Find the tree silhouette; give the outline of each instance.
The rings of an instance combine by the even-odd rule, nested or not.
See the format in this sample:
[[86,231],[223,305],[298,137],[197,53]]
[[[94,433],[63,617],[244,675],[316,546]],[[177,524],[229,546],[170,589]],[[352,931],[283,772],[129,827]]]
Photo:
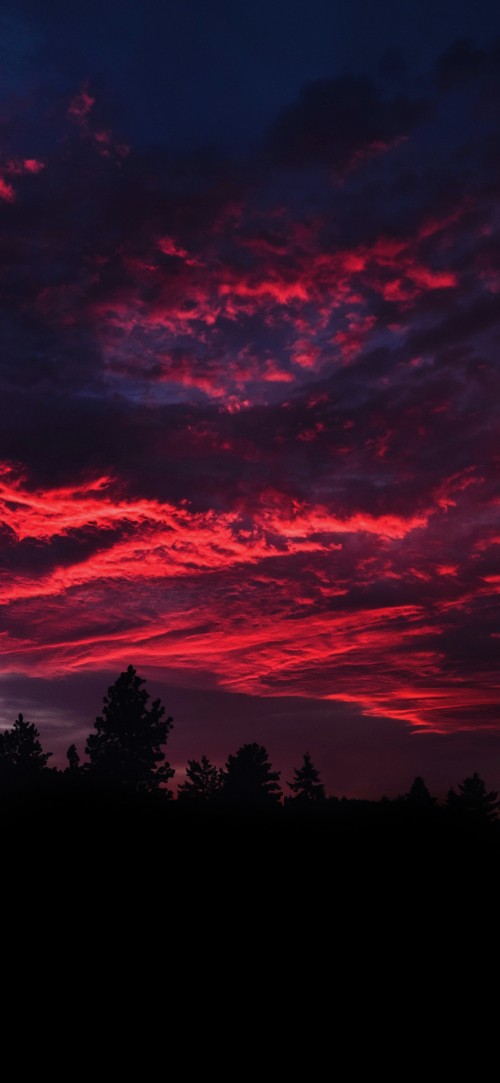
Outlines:
[[179,799],[203,803],[212,802],[220,795],[222,784],[222,770],[211,764],[206,756],[202,755],[200,762],[193,760],[188,760],[188,765],[186,771],[186,780],[179,786],[178,793]]
[[325,800],[325,793],[324,786],[321,782],[319,772],[313,765],[310,754],[306,752],[303,757],[303,763],[301,767],[295,769],[295,777],[293,781],[286,783],[293,792],[295,796],[290,800],[294,800],[306,802],[316,802]]
[[71,744],[68,749],[66,754],[67,758],[68,764],[67,770],[72,773],[78,772],[80,769],[80,758],[78,754],[77,749],[75,744]]
[[158,698],[148,707],[149,694],[143,686],[145,682],[130,665],[109,689],[103,701],[102,715],[96,718],[95,732],[88,737],[85,750],[89,759],[88,770],[92,776],[108,785],[139,791],[155,792],[174,775],[174,771],[165,760],[165,754],[162,750],[172,725],[172,718],[163,719],[165,709]]
[[417,775],[412,784],[409,792],[405,795],[404,800],[413,807],[421,809],[428,809],[436,807],[436,798],[431,795],[422,777]]
[[235,755],[229,755],[222,777],[222,794],[225,801],[231,805],[253,808],[266,808],[278,806],[282,794],[279,784],[280,772],[272,771],[266,748],[255,743],[249,743],[240,747]]
[[34,724],[25,721],[21,712],[11,728],[0,733],[0,776],[3,780],[14,783],[35,782],[47,766],[47,762],[53,753],[44,753],[39,738],[39,733]]
[[458,785],[459,794],[455,792],[453,788],[447,794],[447,805],[452,809],[473,814],[484,819],[492,819],[496,816],[500,803],[497,792],[487,792],[485,784],[476,771],[472,776],[466,778]]

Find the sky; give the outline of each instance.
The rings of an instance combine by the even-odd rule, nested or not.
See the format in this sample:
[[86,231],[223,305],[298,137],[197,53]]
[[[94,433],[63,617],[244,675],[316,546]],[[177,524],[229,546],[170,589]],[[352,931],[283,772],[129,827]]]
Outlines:
[[175,718],[167,752],[179,782],[187,759],[205,754],[220,764],[245,741],[260,741],[286,780],[309,750],[330,792],[367,797],[406,791],[417,773],[440,793],[475,770],[500,788],[500,447],[499,443],[500,249],[500,10],[497,4],[350,0],[93,2],[7,0],[0,15],[0,643],[0,725],[9,726],[20,711],[36,724],[58,763],[73,740],[82,751],[108,685],[131,663]]

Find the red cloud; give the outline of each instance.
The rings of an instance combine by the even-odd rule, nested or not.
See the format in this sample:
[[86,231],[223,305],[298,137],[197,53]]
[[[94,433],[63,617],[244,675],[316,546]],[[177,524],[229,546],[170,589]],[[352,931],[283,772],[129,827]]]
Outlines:
[[86,88],[82,88],[78,94],[72,100],[68,108],[68,116],[80,124],[85,124],[95,103],[95,98],[90,95]]
[[[161,364],[158,379],[201,390],[210,397],[266,398],[272,384],[305,383],[312,370],[325,376],[342,361],[353,365],[379,336],[403,335],[413,309],[426,295],[460,287],[458,272],[445,263],[451,257],[454,234],[470,207],[462,203],[441,221],[426,219],[419,230],[397,237],[381,235],[353,246],[325,244],[323,219],[317,218],[303,224],[288,220],[279,206],[253,222],[251,208],[238,205],[238,223],[232,215],[219,212],[210,228],[200,236],[181,230],[141,238],[140,252],[124,244],[115,256],[123,270],[119,286],[98,290],[86,309],[101,344],[105,360],[113,372],[132,375],[132,366],[123,362],[124,355],[134,356],[134,379],[147,378],[148,369],[173,356],[170,348],[183,341],[192,359],[188,365],[178,361]],[[243,366],[238,361],[241,349],[227,353],[228,327],[241,337],[247,320],[260,325],[262,334],[281,335],[281,356],[259,358],[254,348],[251,365]],[[387,326],[374,311],[374,295],[399,310]],[[95,263],[97,280],[109,281],[109,258]],[[245,229],[236,228],[246,213]],[[262,236],[262,219],[270,234]],[[172,257],[168,265],[162,256]],[[254,227],[255,239],[248,235]]]
[[35,159],[11,159],[4,165],[0,167],[0,199],[13,204],[16,198],[16,193],[12,184],[5,179],[6,176],[17,176],[25,174],[36,174],[45,168],[45,163]]
[[110,129],[93,126],[92,116],[96,100],[88,91],[87,87],[83,87],[77,95],[70,102],[67,112],[69,118],[78,125],[83,136],[87,137],[93,144],[100,156],[106,158],[113,157],[118,161],[128,155],[130,149],[126,144],[116,141]]
[[25,159],[23,164],[26,172],[33,173],[37,173],[45,168],[45,164],[39,160],[33,159]]
[[[0,167],[0,200],[12,204],[23,185],[44,197],[25,219],[4,206],[5,295],[14,332],[6,353],[4,454],[27,462],[26,478],[7,466],[0,477],[0,510],[3,527],[1,598],[10,630],[2,636],[4,670],[45,674],[122,664],[124,653],[139,665],[168,666],[187,682],[194,669],[221,687],[254,695],[307,697],[358,703],[364,712],[434,729],[491,724],[499,690],[494,650],[499,584],[495,547],[500,536],[493,488],[498,455],[495,279],[498,257],[491,183],[486,197],[452,200],[441,215],[434,185],[422,167],[417,198],[392,188],[385,170],[373,168],[374,207],[360,183],[350,187],[349,169],[398,140],[391,128],[376,135],[363,108],[357,119],[370,130],[337,160],[333,140],[320,191],[309,203],[305,194],[315,169],[295,181],[275,166],[267,177],[260,158],[252,163],[249,183],[225,163],[194,173],[179,196],[188,163],[150,152],[123,169],[115,185],[108,165],[125,155],[86,86],[67,109],[79,150],[72,161],[73,140],[61,140],[50,164],[55,214],[47,214],[50,185],[30,181],[46,164],[21,152]],[[80,183],[88,196],[83,221],[74,194]],[[331,186],[332,168],[344,177],[343,185]],[[308,144],[310,124],[296,134]]]
[[[449,514],[437,501],[421,512],[407,515],[359,511],[340,515],[321,505],[310,505],[273,490],[263,494],[257,504],[228,512],[195,512],[187,505],[121,495],[116,482],[108,477],[52,489],[33,489],[6,464],[1,475],[0,501],[3,523],[18,539],[54,547],[54,567],[32,575],[20,569],[5,581],[0,600],[27,622],[28,633],[4,635],[3,654],[6,671],[22,671],[29,662],[31,672],[44,674],[118,663],[126,647],[139,663],[166,665],[182,673],[198,666],[211,672],[221,687],[253,694],[277,696],[296,694],[360,704],[365,713],[402,719],[412,725],[445,730],[455,714],[475,709],[486,718],[498,692],[492,677],[485,676],[480,686],[457,673],[446,674],[443,642],[450,624],[459,629],[460,614],[481,599],[482,610],[498,590],[498,574],[484,573],[475,587],[459,585],[457,565],[435,559],[433,533]],[[88,535],[93,538],[91,554],[61,563],[57,557],[58,539]],[[398,594],[386,605],[366,605],[371,592],[392,581],[398,582]],[[405,586],[416,576],[434,601],[402,602]],[[455,492],[457,501],[469,499],[468,473],[454,475],[444,487]],[[412,562],[428,548],[430,557],[422,570]],[[350,599],[353,588],[365,594],[353,609]],[[125,628],[106,629],[115,612]],[[92,635],[83,631],[87,619],[91,619]],[[128,599],[116,606],[113,597]]]
[[0,198],[12,204],[15,200],[15,192],[13,188],[4,178],[0,177]]

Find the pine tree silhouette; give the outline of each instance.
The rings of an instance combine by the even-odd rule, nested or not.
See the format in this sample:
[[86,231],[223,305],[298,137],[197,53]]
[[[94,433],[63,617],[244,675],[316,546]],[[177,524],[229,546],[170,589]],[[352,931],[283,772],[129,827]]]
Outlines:
[[165,754],[162,750],[172,725],[172,718],[163,719],[165,709],[158,698],[148,707],[149,694],[144,687],[145,680],[138,676],[134,668],[130,665],[109,689],[104,699],[102,715],[96,718],[95,732],[88,737],[85,751],[89,758],[88,771],[92,776],[106,784],[132,790],[150,792],[157,791],[173,777],[174,771],[165,760]]
[[225,801],[231,805],[249,808],[268,808],[275,807],[280,803],[281,791],[279,784],[280,773],[272,770],[266,749],[256,743],[249,743],[240,747],[235,755],[229,755],[223,774],[222,785],[222,794]]
[[78,754],[77,749],[75,744],[71,744],[68,749],[66,754],[68,763],[68,767],[67,770],[72,773],[78,772],[80,769],[80,758]]
[[417,775],[409,791],[405,796],[405,801],[415,807],[422,808],[432,808],[436,806],[436,798],[431,795],[422,777]]
[[295,769],[295,779],[291,782],[287,782],[287,784],[294,794],[293,800],[308,802],[316,802],[325,800],[325,791],[318,771],[313,765],[310,754],[306,752],[303,757],[303,763],[301,767]]
[[179,799],[202,803],[213,802],[221,794],[222,780],[222,770],[211,764],[206,756],[202,754],[201,761],[189,760],[186,772],[186,780],[179,786],[178,793]]
[[483,819],[493,819],[497,814],[500,803],[497,792],[487,792],[485,784],[477,772],[468,777],[458,786],[459,794],[455,792],[453,788],[448,792],[447,803],[451,809],[471,813]]
[[20,713],[12,727],[0,734],[0,782],[6,793],[27,792],[38,790],[48,782],[53,773],[47,767],[47,763],[52,754],[43,751],[39,738],[39,734],[34,724],[27,722]]
[[34,724],[25,721],[21,712],[10,730],[6,730],[0,734],[0,764],[5,769],[26,772],[40,771],[46,768],[48,759],[52,756],[52,753],[44,753],[39,738],[39,734]]

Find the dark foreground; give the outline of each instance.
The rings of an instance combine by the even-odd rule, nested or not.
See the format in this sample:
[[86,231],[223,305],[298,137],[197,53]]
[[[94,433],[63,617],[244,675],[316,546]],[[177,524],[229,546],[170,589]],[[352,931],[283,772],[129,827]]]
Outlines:
[[[63,1000],[76,988],[104,1016],[111,996],[131,1013],[173,1011],[176,1017],[204,1019],[223,1029],[230,1018],[248,1030],[248,1011],[272,1020],[279,1005],[294,1003],[301,1014],[309,1010],[328,1035],[340,1004],[346,1017],[383,1018],[387,999],[405,1015],[407,1003],[420,1004],[424,989],[426,1008],[460,992],[465,966],[475,974],[480,987],[491,971],[498,940],[499,824],[478,818],[447,815],[443,809],[421,814],[381,803],[340,803],[322,810],[256,812],[238,810],[190,810],[173,801],[105,799],[96,795],[91,799],[20,798],[2,801],[2,929],[16,975],[28,981],[39,1004],[46,996],[45,980],[56,972],[61,975],[58,995]],[[462,995],[475,998],[479,992],[466,981]]]
[[398,884],[417,893],[426,887],[453,883],[485,890],[485,877],[495,877],[500,866],[500,821],[466,813],[454,813],[447,809],[416,810],[394,802],[330,801],[321,808],[274,808],[266,811],[247,808],[196,808],[150,796],[135,798],[93,794],[80,798],[30,794],[0,800],[3,834],[3,863],[22,877],[32,874],[42,881],[71,879],[112,888],[124,883],[134,890],[153,893],[155,887],[167,902],[195,891],[200,900],[236,884],[250,892],[257,887],[271,896],[276,889],[289,898],[315,899],[320,904],[332,891],[346,895],[363,885],[372,895],[386,884]]

